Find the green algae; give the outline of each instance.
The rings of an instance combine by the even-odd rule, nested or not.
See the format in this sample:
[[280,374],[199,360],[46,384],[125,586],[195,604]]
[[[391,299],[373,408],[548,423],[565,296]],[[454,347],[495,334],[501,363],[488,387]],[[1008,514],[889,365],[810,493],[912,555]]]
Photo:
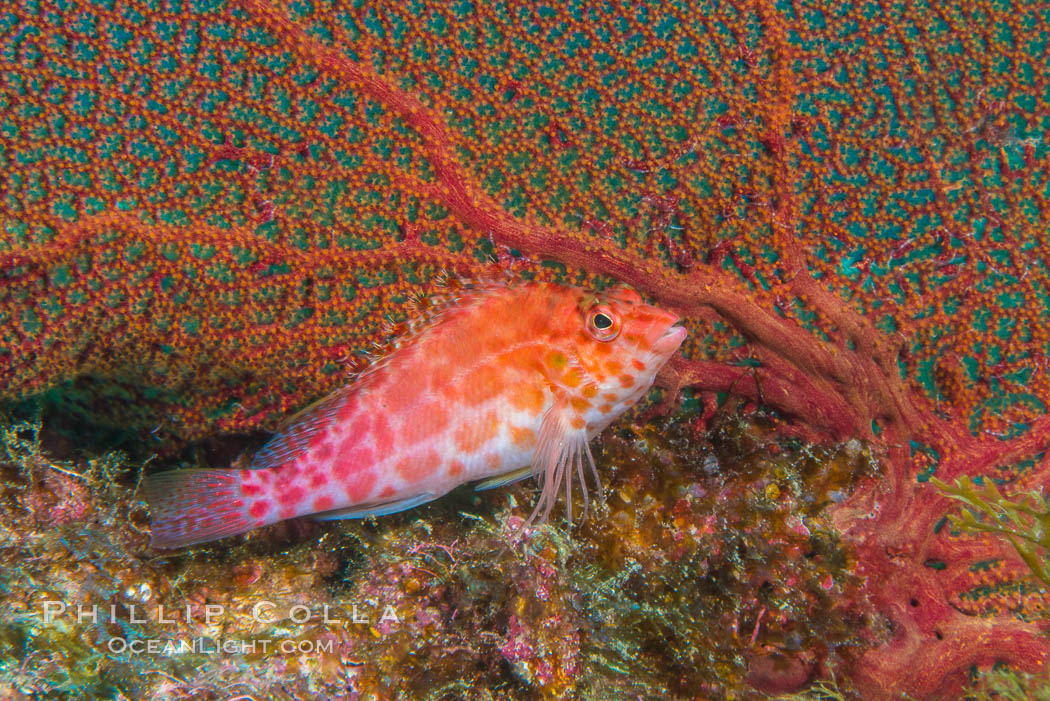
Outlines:
[[970,696],[975,701],[1050,701],[1050,673],[1045,672],[1034,674],[1019,672],[1004,666],[997,666],[990,669],[981,671],[976,678],[973,691]]
[[930,482],[944,495],[960,502],[966,506],[959,514],[950,514],[948,518],[953,528],[958,531],[977,534],[992,533],[1004,539],[1011,544],[1021,558],[1043,584],[1050,586],[1050,505],[1042,487],[1011,496],[1004,495],[994,480],[988,478],[975,480],[963,476],[950,485],[933,477]]

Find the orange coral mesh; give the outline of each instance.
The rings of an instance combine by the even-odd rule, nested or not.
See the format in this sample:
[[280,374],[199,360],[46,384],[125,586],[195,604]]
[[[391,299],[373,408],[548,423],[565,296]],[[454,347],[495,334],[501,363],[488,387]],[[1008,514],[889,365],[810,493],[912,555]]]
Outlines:
[[[1046,401],[1046,266],[1039,254],[1045,242],[1047,131],[1044,13],[1003,3],[968,3],[952,8],[882,4],[675,4],[633,8],[459,2],[351,8],[200,1],[168,6],[117,2],[108,7],[22,4],[2,13],[0,124],[4,283],[0,297],[2,394],[9,399],[39,392],[81,375],[118,379],[144,402],[135,420],[192,436],[219,426],[244,429],[338,385],[335,359],[380,337],[382,317],[403,318],[409,291],[426,284],[436,265],[478,274],[491,258],[491,219],[560,231],[584,255],[617,248],[646,261],[654,280],[707,263],[731,271],[754,288],[755,297],[818,328],[826,322],[779,286],[804,267],[909,347],[905,372],[950,415],[976,430],[1012,432]],[[693,352],[724,355],[735,342],[717,327],[711,335],[696,332]]]

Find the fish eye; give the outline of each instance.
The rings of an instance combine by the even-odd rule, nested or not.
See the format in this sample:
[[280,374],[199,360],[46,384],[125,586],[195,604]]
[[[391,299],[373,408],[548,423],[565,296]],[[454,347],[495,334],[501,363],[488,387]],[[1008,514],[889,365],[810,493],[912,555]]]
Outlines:
[[620,331],[620,321],[618,316],[609,307],[602,305],[591,310],[587,319],[587,330],[590,335],[597,340],[607,342],[616,338]]

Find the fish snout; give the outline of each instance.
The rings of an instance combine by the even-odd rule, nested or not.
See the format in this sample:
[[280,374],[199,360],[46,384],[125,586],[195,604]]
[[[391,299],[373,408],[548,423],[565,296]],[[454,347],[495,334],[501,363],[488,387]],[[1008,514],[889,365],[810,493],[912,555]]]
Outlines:
[[658,338],[653,347],[653,352],[660,355],[671,355],[681,346],[688,334],[687,330],[684,326],[676,325],[669,328]]

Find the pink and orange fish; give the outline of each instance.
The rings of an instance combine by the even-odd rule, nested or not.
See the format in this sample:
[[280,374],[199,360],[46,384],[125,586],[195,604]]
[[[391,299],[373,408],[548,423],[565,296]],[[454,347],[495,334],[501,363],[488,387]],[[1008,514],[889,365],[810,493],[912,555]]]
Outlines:
[[463,483],[480,480],[479,490],[507,484],[537,473],[542,487],[533,515],[546,519],[564,486],[568,517],[572,520],[572,482],[579,478],[586,507],[585,465],[599,482],[588,441],[647,393],[658,371],[678,349],[687,334],[676,315],[644,303],[637,293],[623,286],[598,294],[552,283],[529,283],[512,286],[493,284],[462,290],[458,298],[371,370],[293,418],[255,456],[248,469],[196,469],[172,471],[146,477],[141,487],[153,514],[152,544],[157,547],[178,547],[234,535],[286,519],[307,515],[322,519],[356,518],[397,512],[436,499]]

